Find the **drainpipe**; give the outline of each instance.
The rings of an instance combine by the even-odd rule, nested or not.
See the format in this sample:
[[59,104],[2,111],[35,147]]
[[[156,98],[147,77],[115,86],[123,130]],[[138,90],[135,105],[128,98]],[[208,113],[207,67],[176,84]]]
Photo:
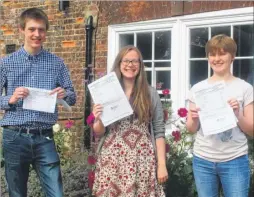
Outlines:
[[[86,120],[89,115],[90,115],[91,111],[91,97],[88,88],[88,84],[92,82],[93,80],[93,74],[92,55],[92,39],[94,27],[93,26],[93,17],[91,16],[89,16],[86,22],[85,28],[86,30],[86,49],[85,74],[85,102],[84,119],[84,123],[86,126]],[[92,132],[90,128],[85,130],[84,131],[84,146],[86,149],[90,149],[90,145],[92,138]]]

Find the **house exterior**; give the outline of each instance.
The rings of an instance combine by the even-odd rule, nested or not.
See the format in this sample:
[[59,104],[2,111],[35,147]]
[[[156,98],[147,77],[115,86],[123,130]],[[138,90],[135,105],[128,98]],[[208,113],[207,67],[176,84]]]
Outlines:
[[0,57],[7,55],[8,49],[18,49],[22,44],[22,39],[18,32],[18,22],[17,18],[23,10],[32,7],[38,7],[44,10],[48,15],[51,24],[44,48],[63,58],[69,69],[78,97],[77,103],[73,108],[72,115],[61,110],[60,117],[65,118],[83,118],[84,104],[84,76],[86,36],[85,25],[89,16],[93,16],[94,22],[93,44],[92,53],[95,79],[103,72],[109,72],[116,55],[121,47],[130,44],[137,46],[141,51],[143,55],[149,82],[152,86],[157,87],[159,93],[166,88],[170,89],[174,109],[185,106],[189,88],[195,83],[211,75],[205,55],[204,45],[214,35],[224,33],[235,39],[238,45],[236,60],[232,66],[232,71],[235,75],[253,83],[254,63],[253,26],[253,1],[84,1],[74,0],[69,2],[69,7],[67,11],[59,11],[59,2],[54,0],[28,0],[24,1],[16,0],[10,1],[0,0]]

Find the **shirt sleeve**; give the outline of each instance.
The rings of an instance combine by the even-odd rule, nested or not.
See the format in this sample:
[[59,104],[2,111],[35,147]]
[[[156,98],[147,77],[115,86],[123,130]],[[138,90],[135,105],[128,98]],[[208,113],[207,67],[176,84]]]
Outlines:
[[248,105],[253,102],[254,99],[253,96],[254,98],[253,93],[253,86],[250,84],[246,82],[246,89],[244,93],[243,100],[244,98],[244,107]]
[[72,106],[73,105],[76,103],[76,96],[72,82],[70,78],[70,75],[67,66],[61,60],[60,71],[58,75],[58,85],[66,90],[66,95],[64,99],[68,104]]
[[9,100],[12,95],[5,96],[3,95],[5,86],[6,86],[7,80],[7,72],[4,66],[4,64],[2,60],[0,58],[0,109],[3,110],[8,110],[12,108],[11,104],[10,106],[9,104]]
[[155,139],[163,137],[164,139],[165,137],[165,125],[163,120],[164,120],[162,104],[159,96],[157,92],[154,88],[150,88],[152,89],[151,91],[152,109],[152,114],[153,116],[152,121],[152,125]]

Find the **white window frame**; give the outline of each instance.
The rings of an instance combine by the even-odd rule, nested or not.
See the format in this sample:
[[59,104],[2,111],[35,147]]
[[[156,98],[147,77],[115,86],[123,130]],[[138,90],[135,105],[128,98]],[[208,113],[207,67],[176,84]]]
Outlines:
[[125,24],[111,25],[108,28],[108,48],[107,71],[110,72],[114,60],[119,50],[119,34],[132,31],[146,31],[153,30],[151,31],[160,30],[171,29],[171,92],[172,106],[174,110],[186,106],[186,101],[188,97],[189,87],[189,56],[190,52],[189,41],[190,36],[189,33],[191,28],[194,28],[206,26],[216,26],[219,24],[227,25],[232,23],[237,24],[248,24],[253,23],[253,7],[246,7],[248,8],[243,8],[224,10],[209,12],[163,19],[158,19],[154,20],[130,23]]
[[252,6],[247,8],[233,9],[210,12],[199,14],[191,15],[184,17],[182,17],[181,22],[182,35],[181,36],[183,40],[182,43],[182,49],[186,48],[181,64],[181,73],[184,74],[186,79],[185,84],[181,84],[180,91],[181,91],[179,99],[180,98],[185,98],[185,101],[188,97],[189,87],[189,68],[190,47],[186,47],[187,44],[190,43],[190,30],[191,28],[195,28],[207,26],[218,26],[219,24],[223,24],[223,26],[228,24],[229,25],[233,23],[236,24],[242,24],[240,25],[253,23],[253,10]]
[[[149,67],[145,68],[145,71],[149,71],[155,75],[152,75],[151,78],[151,82],[152,84],[156,84],[157,79],[156,74],[157,71],[170,71],[171,74],[171,70],[172,58],[168,59],[155,59],[155,52],[154,48],[155,42],[155,33],[158,32],[166,32],[170,31],[172,33],[171,28],[167,29],[165,28],[163,29],[155,29],[157,30],[152,29],[144,31],[145,30],[139,31],[135,31],[131,30],[131,32],[134,36],[134,44],[136,47],[137,43],[137,34],[140,33],[151,33],[152,35],[152,41],[151,39],[152,44],[151,59],[149,60],[143,60],[143,61],[146,66],[146,63],[151,63],[151,67]],[[170,63],[170,66],[166,67],[161,67],[157,66],[156,68],[155,64],[161,62],[166,63]],[[121,34],[126,34],[124,33],[118,33],[119,39]],[[158,90],[158,93],[162,94],[162,90]],[[120,43],[118,39],[117,45]],[[118,51],[120,46],[118,45]]]

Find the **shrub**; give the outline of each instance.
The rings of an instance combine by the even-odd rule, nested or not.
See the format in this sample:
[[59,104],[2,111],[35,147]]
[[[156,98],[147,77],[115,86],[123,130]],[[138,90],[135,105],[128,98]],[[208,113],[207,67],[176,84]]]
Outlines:
[[[80,130],[80,125],[73,122],[71,124],[68,120],[64,126],[57,124],[54,127],[54,138],[56,143],[56,147],[60,157],[61,163],[61,169],[63,181],[64,193],[65,197],[90,197],[90,191],[88,185],[88,168],[87,161],[88,151],[82,151],[73,150],[72,142],[79,142],[74,134],[76,130]],[[44,197],[44,193],[42,191],[39,180],[35,172],[31,166],[30,173],[28,183],[28,197]],[[1,197],[9,197],[4,176],[4,168],[1,168]]]

